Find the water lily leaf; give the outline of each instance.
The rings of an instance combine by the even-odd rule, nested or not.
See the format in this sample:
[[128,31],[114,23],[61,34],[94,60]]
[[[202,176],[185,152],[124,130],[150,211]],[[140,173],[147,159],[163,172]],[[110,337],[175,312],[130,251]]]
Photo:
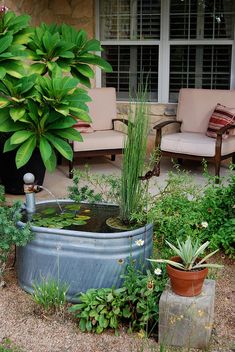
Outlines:
[[73,222],[72,225],[84,225],[87,223],[85,221],[81,220],[77,220]]
[[70,205],[66,205],[64,208],[65,209],[73,211],[73,210],[76,211],[80,210],[81,207],[80,204],[74,204]]
[[48,209],[44,209],[41,213],[46,215],[55,214],[56,212],[55,208],[46,208]]
[[90,216],[82,215],[78,215],[77,214],[76,219],[82,220],[86,220],[90,219]]

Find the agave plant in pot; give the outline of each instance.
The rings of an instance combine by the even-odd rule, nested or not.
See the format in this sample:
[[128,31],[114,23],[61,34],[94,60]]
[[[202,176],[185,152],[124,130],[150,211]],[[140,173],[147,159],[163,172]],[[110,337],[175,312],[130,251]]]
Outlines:
[[209,246],[209,241],[208,241],[201,245],[197,238],[194,242],[189,235],[185,242],[181,243],[177,238],[178,247],[174,246],[174,245],[167,241],[166,242],[175,254],[170,260],[166,259],[149,259],[150,261],[160,263],[167,263],[167,272],[169,276],[173,292],[179,295],[184,296],[190,297],[199,295],[201,293],[204,281],[208,273],[208,268],[222,268],[222,265],[211,263],[206,262],[211,256],[215,254],[218,250],[216,250],[202,258],[200,257],[203,253],[205,249]]
[[[16,36],[17,31],[13,25],[20,22],[21,16],[17,16],[11,12],[5,12],[1,19],[0,37],[8,48],[7,57],[11,55],[12,60],[11,65],[4,65],[5,69],[0,71],[1,78],[0,87],[0,127],[1,139],[4,140],[2,170],[1,178],[8,192],[18,194],[23,192],[22,176],[26,171],[34,173],[40,184],[42,184],[45,172],[45,168],[51,172],[55,169],[57,161],[57,153],[69,160],[72,160],[72,149],[69,144],[69,140],[82,142],[82,138],[79,132],[73,127],[77,119],[90,122],[89,112],[86,104],[90,99],[85,89],[77,86],[81,85],[89,87],[94,73],[89,64],[96,65],[107,71],[111,71],[111,66],[104,60],[92,52],[102,50],[98,40],[88,40],[86,34],[83,30],[79,31],[64,24],[60,26],[43,24],[39,27],[32,29],[28,27],[28,15],[22,25],[26,33]],[[15,36],[15,42],[20,41],[20,46],[10,45]],[[13,175],[13,169],[21,171]],[[13,61],[17,54],[17,63]]]

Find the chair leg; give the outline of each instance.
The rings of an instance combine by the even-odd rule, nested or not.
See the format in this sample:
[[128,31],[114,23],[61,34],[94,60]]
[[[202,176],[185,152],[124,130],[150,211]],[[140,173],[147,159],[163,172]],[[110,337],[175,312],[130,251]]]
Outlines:
[[216,183],[219,183],[220,174],[220,170],[221,160],[217,160],[219,161],[215,161],[215,171]]
[[182,165],[183,163],[183,159],[182,158],[178,158],[177,161],[179,165]]
[[115,161],[116,155],[112,154],[114,155],[111,155],[111,161]]
[[72,179],[73,177],[73,173],[74,163],[74,159],[71,160],[73,161],[69,161],[69,178]]
[[57,158],[57,165],[62,165],[62,155],[58,153]]

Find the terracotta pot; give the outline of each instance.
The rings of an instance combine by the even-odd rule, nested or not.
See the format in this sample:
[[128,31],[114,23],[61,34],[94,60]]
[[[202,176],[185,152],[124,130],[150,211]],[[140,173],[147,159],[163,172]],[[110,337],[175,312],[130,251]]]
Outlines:
[[[168,264],[167,267],[167,272],[169,276],[171,283],[171,285],[173,292],[181,296],[183,296],[190,297],[199,295],[201,293],[203,284],[206,277],[208,273],[208,268],[204,268],[196,271],[186,271],[180,270]],[[181,261],[180,257],[172,257],[171,260],[176,262],[180,262]]]

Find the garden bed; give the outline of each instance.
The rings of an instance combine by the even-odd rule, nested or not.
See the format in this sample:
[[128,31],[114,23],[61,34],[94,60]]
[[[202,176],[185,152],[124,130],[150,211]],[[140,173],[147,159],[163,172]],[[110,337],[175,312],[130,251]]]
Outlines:
[[[17,284],[15,270],[13,269],[7,272],[6,279],[7,287],[1,289],[0,312],[0,341],[5,338],[9,338],[14,344],[21,348],[23,352],[63,352],[67,351],[72,352],[99,352],[110,351],[114,352],[139,351],[159,351],[159,346],[154,338],[148,339],[141,339],[138,334],[127,334],[122,326],[119,330],[120,335],[116,336],[111,332],[107,332],[100,335],[80,332],[72,318],[67,313],[58,315],[45,315],[39,312],[38,308],[32,300],[30,295],[22,291]],[[224,268],[218,275],[216,283],[215,323],[209,351],[219,351],[223,352],[230,351],[234,351],[235,331],[233,322],[235,310],[233,298],[235,289],[233,279],[235,275],[234,263],[230,260],[218,254],[213,261],[224,263]],[[167,349],[167,351],[172,351],[176,349]]]

